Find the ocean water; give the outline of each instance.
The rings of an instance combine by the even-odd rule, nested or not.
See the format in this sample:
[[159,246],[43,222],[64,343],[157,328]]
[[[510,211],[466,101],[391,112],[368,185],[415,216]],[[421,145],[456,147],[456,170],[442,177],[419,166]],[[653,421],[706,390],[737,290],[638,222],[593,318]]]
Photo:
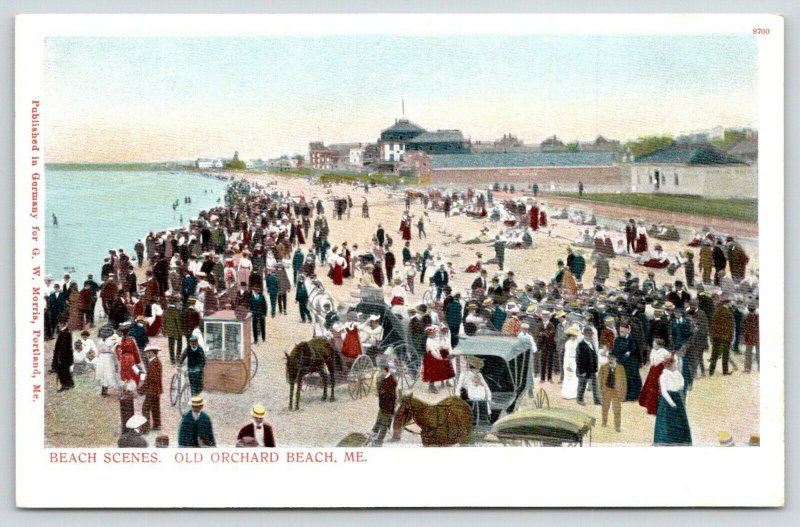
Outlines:
[[[46,177],[45,271],[57,279],[68,271],[80,286],[88,273],[92,272],[98,282],[104,258],[110,249],[124,248],[127,253],[135,257],[134,246],[138,238],[144,239],[148,232],[179,226],[181,217],[184,225],[201,210],[215,206],[219,197],[223,203],[225,182],[190,172],[47,170]],[[52,214],[58,217],[58,226],[53,226]],[[188,196],[193,202],[185,205],[183,199]],[[179,207],[173,212],[172,205],[177,199]]]

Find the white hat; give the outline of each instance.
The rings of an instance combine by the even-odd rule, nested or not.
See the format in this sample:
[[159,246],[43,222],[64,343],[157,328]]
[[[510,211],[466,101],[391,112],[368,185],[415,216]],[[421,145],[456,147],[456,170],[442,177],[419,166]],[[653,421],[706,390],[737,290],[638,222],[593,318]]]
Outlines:
[[376,314],[372,314],[374,315],[369,316],[368,320],[371,321],[379,321],[380,319],[379,315]]
[[147,422],[147,420],[142,414],[136,414],[130,417],[126,423],[126,428],[131,429],[136,429],[138,428]]

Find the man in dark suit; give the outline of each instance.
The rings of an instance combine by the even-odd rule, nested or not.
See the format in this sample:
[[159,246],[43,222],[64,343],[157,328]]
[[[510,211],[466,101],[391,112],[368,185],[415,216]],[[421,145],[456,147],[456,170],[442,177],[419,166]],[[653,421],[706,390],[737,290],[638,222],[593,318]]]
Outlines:
[[[378,382],[379,412],[374,426],[372,431],[375,436],[373,443],[374,446],[382,446],[386,433],[391,425],[394,414],[397,398],[397,381],[394,375],[392,365],[389,364],[383,368],[382,375]],[[395,436],[400,437],[396,431]]]
[[626,242],[626,249],[629,254],[632,250],[635,252],[636,247],[637,229],[635,221],[631,218],[627,224],[625,228]]
[[148,356],[147,372],[143,386],[145,397],[142,407],[142,413],[148,421],[143,428],[143,432],[146,433],[151,429],[157,431],[161,429],[160,408],[160,398],[163,392],[162,377],[162,365],[158,356],[159,348],[153,345],[149,345],[144,349]]
[[258,445],[263,447],[272,448],[276,447],[275,439],[271,425],[265,422],[266,410],[261,405],[256,405],[251,410],[252,421],[241,428],[237,437],[237,441],[243,441],[247,438],[251,438],[255,440]]
[[600,394],[598,388],[597,371],[598,373],[598,356],[593,344],[593,334],[591,326],[587,325],[583,331],[584,339],[577,345],[577,361],[576,361],[578,381],[577,402],[580,405],[584,405],[584,396],[587,383],[591,382],[594,403],[598,405],[601,404]]
[[58,392],[62,392],[70,389],[74,387],[74,383],[71,372],[71,367],[73,364],[73,350],[72,335],[68,328],[67,320],[60,320],[58,323],[58,333],[53,353],[52,370],[57,374],[60,385]]
[[[254,342],[258,343],[260,335],[262,341],[265,341],[265,319],[267,311],[267,306],[266,299],[261,290],[261,286],[257,286],[249,293],[248,300],[248,304],[252,319],[252,325]],[[277,283],[277,275],[273,272],[269,274],[274,277]],[[273,316],[274,318],[275,305],[273,302]]]
[[487,271],[484,269],[482,269],[479,276],[475,278],[471,285],[471,289],[474,291],[479,290],[481,296],[484,296],[486,293],[488,285],[487,278]]

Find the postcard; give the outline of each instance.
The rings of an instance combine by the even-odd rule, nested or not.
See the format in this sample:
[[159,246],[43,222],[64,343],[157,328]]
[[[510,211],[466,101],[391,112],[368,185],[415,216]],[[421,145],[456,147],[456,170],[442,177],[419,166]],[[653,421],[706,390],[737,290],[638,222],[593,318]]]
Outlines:
[[783,285],[783,19],[776,15],[18,15],[16,22],[16,361],[17,505],[34,508],[782,506],[784,500]]

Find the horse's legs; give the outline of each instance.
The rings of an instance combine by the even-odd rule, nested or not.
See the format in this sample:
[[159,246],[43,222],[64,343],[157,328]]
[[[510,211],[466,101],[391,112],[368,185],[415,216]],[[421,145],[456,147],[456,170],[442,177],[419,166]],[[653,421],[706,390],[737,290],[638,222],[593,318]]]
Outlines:
[[320,367],[319,371],[321,378],[323,386],[323,392],[322,401],[326,401],[328,398],[327,394],[328,386],[328,377],[324,363],[323,363],[322,367]]
[[329,376],[331,388],[331,392],[330,401],[333,402],[335,401],[335,384],[336,386],[335,360],[330,360],[330,365],[329,370],[330,374]]
[[299,406],[301,389],[302,382],[302,378],[301,376],[298,380],[297,384],[295,402],[295,410],[299,410]]
[[290,384],[290,393],[289,408],[290,412],[292,410],[293,402],[294,390],[295,386],[292,382],[292,384]]

